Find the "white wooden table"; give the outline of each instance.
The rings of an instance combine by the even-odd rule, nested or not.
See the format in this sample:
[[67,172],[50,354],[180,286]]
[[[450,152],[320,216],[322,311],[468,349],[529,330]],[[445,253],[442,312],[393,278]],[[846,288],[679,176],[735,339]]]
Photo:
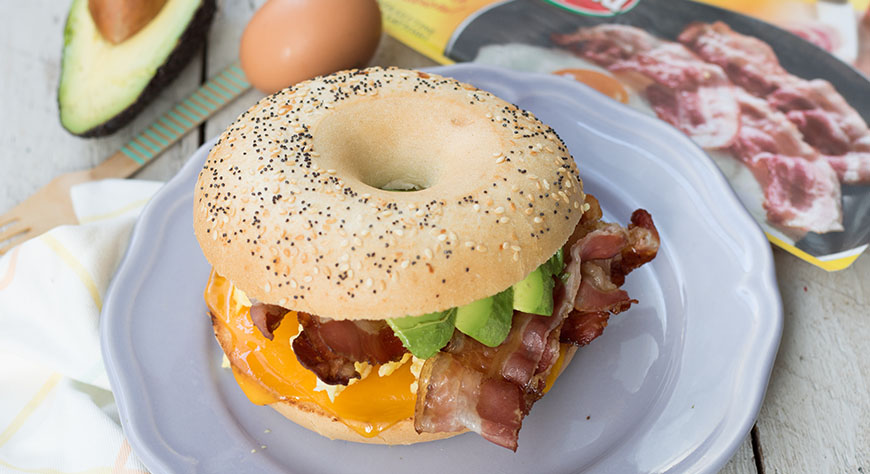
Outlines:
[[[773,251],[785,313],[784,334],[766,398],[755,427],[722,473],[825,473],[842,472],[870,474],[870,257],[864,255],[848,270],[830,274],[806,264],[780,250]],[[112,136],[99,139],[79,139],[65,132],[58,121],[56,94],[59,75],[62,34],[68,2],[57,0],[31,0],[0,3],[0,17],[6,20],[0,32],[0,215],[60,173],[88,168],[106,158],[171,105],[194,90],[206,77],[222,69],[236,58],[241,31],[260,1],[219,0],[219,9],[206,47],[173,84],[131,124]],[[252,90],[141,170],[137,178],[167,180],[205,139],[219,134],[233,119],[261,96]],[[372,64],[411,67],[432,66],[433,62],[386,36]]]

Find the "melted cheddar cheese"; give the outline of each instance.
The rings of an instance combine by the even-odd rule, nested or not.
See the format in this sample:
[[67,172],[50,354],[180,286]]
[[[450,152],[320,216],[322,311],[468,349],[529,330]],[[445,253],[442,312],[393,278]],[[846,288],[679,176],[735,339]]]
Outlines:
[[[373,367],[368,376],[348,386],[332,399],[327,392],[318,387],[316,375],[299,364],[290,342],[299,330],[296,311],[288,312],[274,334],[274,339],[270,341],[254,326],[249,315],[251,303],[246,296],[227,279],[212,271],[204,296],[207,304],[215,319],[215,324],[219,324],[232,335],[231,348],[227,355],[232,364],[233,374],[238,384],[252,403],[265,405],[285,400],[314,403],[364,437],[373,437],[397,423],[414,415],[417,381],[423,361],[415,358],[404,358],[401,365],[395,363]],[[552,387],[562,366],[567,345],[561,344],[559,357],[546,379],[545,394]]]
[[362,436],[373,437],[398,422],[413,416],[416,396],[409,388],[417,379],[411,372],[411,364],[405,364],[386,376],[379,375],[378,370],[372,370],[369,376],[347,387],[332,401],[325,391],[316,391],[316,376],[299,364],[290,344],[290,339],[298,333],[298,325],[295,312],[289,312],[274,333],[274,339],[270,341],[254,326],[249,316],[250,302],[230,281],[213,271],[204,294],[207,305],[215,318],[215,323],[223,326],[232,335],[231,350],[227,355],[232,362],[234,375],[239,385],[253,403],[263,405],[285,400],[315,403],[328,413],[333,415]]

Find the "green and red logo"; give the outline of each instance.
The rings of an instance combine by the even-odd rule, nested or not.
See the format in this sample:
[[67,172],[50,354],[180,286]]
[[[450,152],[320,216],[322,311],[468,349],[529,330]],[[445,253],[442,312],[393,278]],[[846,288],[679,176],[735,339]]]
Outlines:
[[604,17],[608,17],[618,15],[627,12],[636,6],[641,0],[546,0],[550,3],[573,12],[585,15]]

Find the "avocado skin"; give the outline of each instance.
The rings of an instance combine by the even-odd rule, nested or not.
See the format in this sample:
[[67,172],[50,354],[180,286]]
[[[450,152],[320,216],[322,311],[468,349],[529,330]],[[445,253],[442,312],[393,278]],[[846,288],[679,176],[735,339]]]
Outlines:
[[[110,119],[97,126],[80,133],[69,132],[75,135],[85,138],[89,138],[105,136],[113,133],[127,124],[147,106],[150,102],[154,100],[160,91],[175,79],[205,43],[206,38],[216,11],[216,0],[203,0],[178,42],[175,48],[164,63],[159,67],[145,88],[135,102]],[[68,131],[67,127],[61,122],[62,126]],[[58,109],[60,109],[60,103],[58,98]]]

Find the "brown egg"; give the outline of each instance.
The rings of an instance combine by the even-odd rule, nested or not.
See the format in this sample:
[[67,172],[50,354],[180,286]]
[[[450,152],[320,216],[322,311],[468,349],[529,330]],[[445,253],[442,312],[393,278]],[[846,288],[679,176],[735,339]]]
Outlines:
[[258,89],[268,93],[272,93],[307,79],[345,69],[364,67],[373,56],[381,35],[381,17],[379,8],[376,0],[269,0],[252,17],[243,34],[240,47],[241,66],[250,82]]

